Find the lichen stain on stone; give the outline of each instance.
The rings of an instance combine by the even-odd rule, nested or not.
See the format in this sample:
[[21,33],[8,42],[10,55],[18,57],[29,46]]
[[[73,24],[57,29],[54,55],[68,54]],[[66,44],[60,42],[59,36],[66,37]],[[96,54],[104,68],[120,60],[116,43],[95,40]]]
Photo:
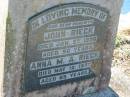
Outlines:
[[37,9],[38,7],[39,9],[39,4],[42,4],[43,5],[42,6],[46,4],[47,2],[47,0],[43,0],[43,2],[41,3],[41,0],[33,0],[32,3],[32,11],[34,12],[38,12]]
[[[15,50],[14,52],[15,48],[15,45],[16,41],[15,36],[15,32],[12,26],[12,21],[10,16],[9,13],[6,21],[6,35],[5,50],[5,54],[4,69],[4,77],[5,75],[4,80],[4,91],[6,95],[10,95],[11,91],[10,90],[12,82],[11,84],[10,80],[12,80],[12,79],[11,76],[12,78],[12,73],[14,68],[13,63],[14,65],[14,59],[13,59],[15,55]],[[10,91],[10,93],[7,93],[7,91]]]
[[64,2],[64,0],[58,0],[59,2],[59,4],[63,4]]
[[7,25],[6,28],[6,36],[5,49],[5,68],[8,72],[8,67],[9,69],[12,62],[11,63],[12,60],[12,56],[11,58],[12,54],[12,53],[14,49],[15,41],[16,41],[14,37],[14,33],[15,35],[13,28],[12,30],[12,25],[11,18],[8,14],[6,25]]
[[98,65],[98,62],[93,64],[92,65],[91,67],[95,74],[99,75],[100,74],[101,66],[102,65]]

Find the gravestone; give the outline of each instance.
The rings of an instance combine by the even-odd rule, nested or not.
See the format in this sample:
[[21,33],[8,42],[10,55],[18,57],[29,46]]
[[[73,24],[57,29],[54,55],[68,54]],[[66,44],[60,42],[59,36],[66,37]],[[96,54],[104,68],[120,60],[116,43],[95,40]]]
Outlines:
[[[48,0],[40,1],[28,0],[20,1],[14,0],[10,0],[9,9],[9,14],[12,28],[15,34],[14,51],[12,55],[12,63],[10,68],[6,69],[7,73],[5,76],[5,94],[8,97],[71,97],[90,97],[89,93],[95,97],[108,93],[109,97],[116,97],[117,94],[109,88],[107,88],[109,84],[110,76],[111,72],[110,71],[111,65],[112,55],[114,44],[114,40],[116,32],[122,1],[119,2],[118,0],[114,1],[98,0],[93,1],[89,0],[73,0],[73,2],[70,0]],[[9,76],[12,76],[11,80]],[[112,9],[113,6],[117,6],[115,7]],[[104,95],[100,97],[105,97]],[[114,94],[115,96],[111,96]]]

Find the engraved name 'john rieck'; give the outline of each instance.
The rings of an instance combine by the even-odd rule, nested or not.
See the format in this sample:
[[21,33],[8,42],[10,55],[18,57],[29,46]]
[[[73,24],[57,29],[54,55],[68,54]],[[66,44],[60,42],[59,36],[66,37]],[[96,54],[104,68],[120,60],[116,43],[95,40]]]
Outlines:
[[104,9],[92,4],[74,3],[76,4],[68,4],[55,7],[44,11],[40,13],[29,19],[28,24],[29,29],[27,49],[26,63],[25,70],[25,91],[29,91],[51,87],[57,85],[62,85],[62,84],[71,82],[76,81],[85,80],[92,77],[95,77],[95,69],[93,69],[93,66],[97,67],[97,66],[101,67],[100,66],[102,63],[102,53],[104,43],[106,22],[108,18],[108,12]]

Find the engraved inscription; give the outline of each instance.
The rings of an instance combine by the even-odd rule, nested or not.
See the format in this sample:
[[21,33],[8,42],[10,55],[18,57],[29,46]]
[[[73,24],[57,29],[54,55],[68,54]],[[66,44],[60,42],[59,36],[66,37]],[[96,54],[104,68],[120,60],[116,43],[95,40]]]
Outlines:
[[107,11],[104,9],[98,6],[90,4],[80,3],[73,3],[71,4],[67,4],[55,7],[44,11],[40,13],[29,19],[28,23],[29,31],[28,37],[27,52],[25,68],[25,79],[24,77],[25,85],[25,91],[31,91],[39,89],[51,88],[53,86],[57,85],[61,85],[65,83],[80,81],[89,79],[90,78],[95,77],[95,71],[101,69],[99,68],[93,68],[93,66],[98,67],[100,67],[102,63],[102,51],[104,47],[106,33],[105,33],[107,21],[109,16]]
[[48,41],[52,40],[61,39],[70,38],[81,37],[85,35],[93,35],[95,30],[95,27],[93,26],[89,26],[91,27],[84,27],[72,29],[62,30],[60,30],[52,32],[43,32],[44,37],[44,41]]
[[104,12],[95,8],[87,7],[80,7],[82,6],[78,7],[79,6],[75,7],[70,7],[66,8],[58,9],[52,12],[49,12],[49,13],[42,16],[41,16],[35,20],[31,23],[32,29],[33,30],[35,30],[39,28],[47,23],[48,23],[54,20],[66,17],[75,16],[82,15],[80,16],[88,17],[92,17],[102,21],[105,21],[107,17],[107,13]]

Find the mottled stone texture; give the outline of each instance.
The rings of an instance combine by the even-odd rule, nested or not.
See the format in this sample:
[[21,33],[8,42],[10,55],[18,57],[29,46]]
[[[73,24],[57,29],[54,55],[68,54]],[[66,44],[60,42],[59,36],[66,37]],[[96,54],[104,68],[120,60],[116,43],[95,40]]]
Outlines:
[[[107,42],[105,45],[105,49],[104,49],[102,69],[99,78],[98,77],[99,80],[96,85],[97,89],[103,88],[108,86],[111,74],[110,70],[113,50],[114,44],[114,37],[115,39],[117,29],[120,10],[122,4],[122,0],[10,0],[9,7],[9,17],[11,28],[9,26],[11,32],[13,35],[11,40],[14,41],[12,47],[12,51],[9,51],[9,56],[11,56],[11,57],[10,61],[5,64],[6,68],[5,69],[5,87],[4,91],[5,93],[5,97],[74,97],[78,94],[82,94],[83,87],[88,87],[87,85],[93,81],[93,79],[87,80],[89,81],[82,82],[78,84],[77,83],[69,84],[58,87],[53,88],[46,90],[44,90],[36,91],[25,94],[20,89],[22,84],[21,84],[23,76],[23,69],[25,62],[25,50],[27,34],[26,23],[29,17],[41,11],[59,4],[62,4],[76,2],[80,2],[91,3],[106,8],[110,13],[110,18],[107,31]],[[8,41],[9,44],[12,41]]]

